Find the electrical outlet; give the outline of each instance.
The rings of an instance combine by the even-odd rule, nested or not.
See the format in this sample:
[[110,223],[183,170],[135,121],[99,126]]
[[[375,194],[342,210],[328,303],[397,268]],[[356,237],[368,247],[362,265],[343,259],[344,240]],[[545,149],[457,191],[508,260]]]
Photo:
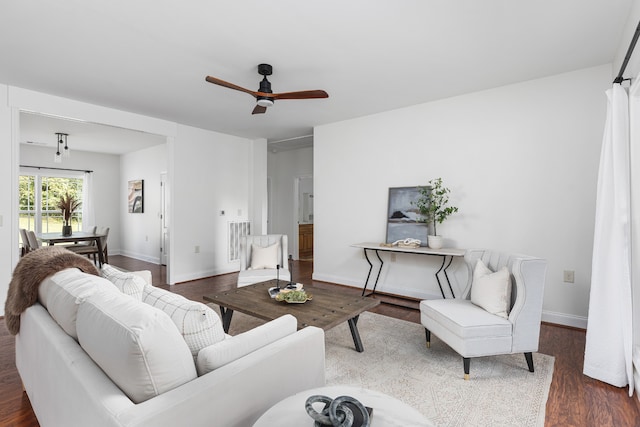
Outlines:
[[225,215],[225,211],[224,210],[220,210],[220,216],[224,216]]
[[196,245],[194,248],[194,253],[200,253],[200,246]]
[[574,283],[574,279],[575,273],[573,270],[564,270],[563,277],[564,282],[567,283]]

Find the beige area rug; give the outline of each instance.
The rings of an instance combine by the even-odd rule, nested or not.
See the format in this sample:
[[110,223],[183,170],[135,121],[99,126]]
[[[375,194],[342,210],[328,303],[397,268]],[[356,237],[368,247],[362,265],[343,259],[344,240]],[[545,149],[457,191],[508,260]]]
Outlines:
[[[471,359],[471,381],[463,381],[462,358],[436,337],[432,335],[431,349],[426,349],[424,328],[420,325],[372,313],[366,312],[360,316],[358,326],[365,351],[361,353],[356,352],[347,323],[326,332],[326,385],[346,384],[377,390],[400,399],[425,415],[437,426],[544,426],[545,408],[554,367],[554,357],[537,353],[533,354],[535,373],[529,373],[523,354],[495,356]],[[241,313],[234,313],[230,333],[234,335],[264,322]],[[211,305],[219,314],[218,307]]]

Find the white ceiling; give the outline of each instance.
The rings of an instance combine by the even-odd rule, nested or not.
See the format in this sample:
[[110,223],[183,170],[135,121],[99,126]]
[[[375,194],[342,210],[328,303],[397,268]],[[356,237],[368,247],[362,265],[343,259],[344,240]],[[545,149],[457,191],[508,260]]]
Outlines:
[[20,117],[21,132],[20,137],[21,143],[50,147],[55,150],[57,143],[56,133],[68,133],[67,141],[70,149],[119,155],[165,143],[166,137],[116,127],[70,120],[64,120],[59,118],[26,113],[22,113]]
[[[244,137],[288,140],[311,134],[314,126],[611,62],[621,41],[622,34],[633,0],[352,0],[346,1],[254,0],[232,1],[206,0],[109,0],[19,0],[0,3],[0,79],[2,83]],[[270,78],[274,92],[323,89],[329,93],[329,99],[305,100],[280,100],[263,115],[251,115],[255,100],[249,95],[204,82],[208,74],[253,90],[258,90],[257,64],[271,63],[275,72]],[[47,129],[41,137],[56,140],[52,133],[63,129]]]

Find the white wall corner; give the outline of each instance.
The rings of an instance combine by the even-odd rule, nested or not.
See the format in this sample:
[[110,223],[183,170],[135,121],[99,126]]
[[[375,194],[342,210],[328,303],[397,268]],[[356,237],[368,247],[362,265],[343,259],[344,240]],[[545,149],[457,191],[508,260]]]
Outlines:
[[249,194],[249,211],[247,215],[252,224],[252,234],[267,234],[268,201],[267,182],[267,140],[263,138],[251,141],[250,162],[251,166],[249,171],[251,175],[249,182],[250,183]]

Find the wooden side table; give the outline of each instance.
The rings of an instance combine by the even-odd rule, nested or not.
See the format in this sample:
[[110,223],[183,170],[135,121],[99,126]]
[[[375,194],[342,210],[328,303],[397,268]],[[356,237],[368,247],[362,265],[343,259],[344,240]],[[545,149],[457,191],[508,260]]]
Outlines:
[[300,392],[281,401],[264,413],[255,423],[253,427],[270,427],[274,426],[287,427],[298,427],[313,426],[315,421],[305,412],[305,403],[308,397],[315,395],[323,395],[333,399],[339,396],[347,395],[355,398],[368,407],[373,408],[370,427],[410,426],[435,426],[429,420],[413,408],[397,399],[379,392],[362,388],[341,385],[322,387]]

